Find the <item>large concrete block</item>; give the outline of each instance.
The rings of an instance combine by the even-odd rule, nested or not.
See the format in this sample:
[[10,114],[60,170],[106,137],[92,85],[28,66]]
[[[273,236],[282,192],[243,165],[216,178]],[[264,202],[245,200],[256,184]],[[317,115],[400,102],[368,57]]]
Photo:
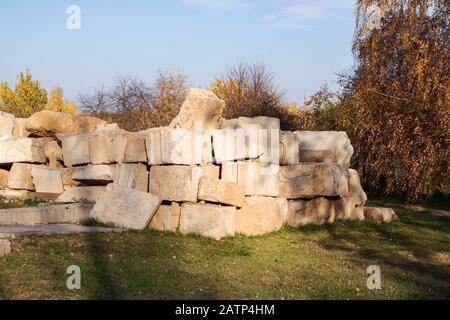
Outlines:
[[280,165],[270,164],[265,164],[257,162],[237,162],[238,172],[237,183],[245,186],[246,195],[259,196],[266,196],[277,197],[279,194],[279,181],[278,177],[280,169]]
[[35,190],[33,183],[32,175],[31,174],[33,166],[32,164],[20,163],[14,163],[11,168],[8,180],[8,186],[10,189],[27,190]]
[[322,197],[318,197],[311,200],[305,201],[303,200],[289,201],[289,209],[286,221],[287,224],[293,227],[297,227],[308,224],[315,224],[320,225],[326,223],[330,223],[334,222],[335,218],[335,209],[333,200]]
[[143,163],[147,163],[147,157],[145,143],[145,137],[141,136],[131,135],[127,137],[125,152],[123,161],[127,163],[137,163],[141,162]]
[[49,205],[32,207],[8,209],[0,209],[0,225],[8,226],[9,225],[22,225],[26,226],[42,224],[69,223],[77,223],[89,217],[89,213],[92,208],[92,205],[84,204],[62,204],[58,205]]
[[65,166],[69,167],[74,165],[78,165],[89,164],[91,160],[90,161],[89,135],[85,134],[81,135],[68,136],[61,138],[63,154],[64,162]]
[[13,137],[17,139],[24,138],[28,137],[30,134],[30,132],[26,130],[25,126],[27,119],[28,118],[15,118],[14,125],[13,133]]
[[77,172],[84,169],[82,168],[84,167],[70,167],[68,168],[61,168],[61,173],[63,184],[66,187],[73,187],[83,185],[81,182],[77,181],[72,179],[72,176]]
[[249,236],[261,235],[267,233],[278,230],[283,226],[287,207],[287,199],[279,199],[268,197],[254,196],[246,198],[246,205],[236,211],[235,224],[235,232]]
[[134,189],[123,188],[110,183],[105,192],[101,194],[90,214],[90,216],[98,220],[103,223],[110,224],[125,228],[132,229],[141,230],[146,228],[161,204],[161,199],[155,195],[139,191]]
[[297,165],[282,166],[279,175],[279,195],[284,198],[291,199],[306,198],[306,199],[318,196],[343,196],[347,194],[348,190],[348,185],[347,170],[340,165],[334,164],[301,164]]
[[9,171],[1,169],[0,170],[0,189],[4,189],[8,188]]
[[180,222],[181,210],[180,205],[173,201],[171,205],[160,205],[157,211],[153,217],[149,225],[149,229],[153,229],[161,231],[166,231],[175,232],[178,230]]
[[214,161],[217,165],[227,161],[244,160],[246,159],[247,151],[245,141],[245,134],[244,130],[240,129],[232,130],[234,129],[222,129],[211,131],[213,151],[214,153]]
[[345,195],[348,197],[352,197],[355,199],[356,205],[363,206],[367,200],[367,196],[362,187],[361,184],[358,172],[354,169],[348,169],[348,193]]
[[77,134],[94,132],[98,129],[105,126],[106,122],[100,119],[73,113],[57,112],[45,110],[34,114],[26,121],[26,130],[40,136],[54,136],[59,133],[72,134]]
[[159,196],[163,200],[185,202],[193,202],[197,201],[198,184],[203,171],[200,167],[190,166],[152,166],[150,172],[149,191],[154,194]]
[[147,157],[148,163],[150,165],[158,165],[163,164],[162,160],[161,149],[161,128],[152,128],[138,133],[145,137]]
[[182,129],[176,129],[163,128],[161,131],[161,159],[163,164],[167,164],[188,165],[195,163],[194,156],[193,137],[193,133],[189,131]]
[[81,182],[87,185],[106,185],[114,181],[116,165],[89,165],[80,168],[73,173],[72,178],[73,180]]
[[221,166],[221,172],[220,176],[223,181],[234,183],[238,183],[238,163],[236,162],[223,162]]
[[43,150],[43,143],[42,139],[30,138],[25,138],[21,139],[4,141],[0,141],[0,164],[9,164],[17,162],[40,163],[45,163],[46,159]]
[[15,121],[15,116],[12,114],[0,111],[0,136],[4,135],[8,136],[12,136],[13,134],[14,125]]
[[48,164],[49,167],[53,168],[57,168],[61,167],[60,162],[61,161],[63,161],[63,151],[61,147],[59,145],[57,141],[53,140],[51,139],[53,138],[44,138],[43,140],[43,144],[44,154],[47,160]]
[[216,239],[220,239],[227,236],[233,236],[235,233],[235,221],[236,207],[222,206],[207,204],[196,204],[186,203],[181,205],[181,214],[179,231],[184,234],[193,233]]
[[299,141],[298,137],[295,133],[288,131],[281,131],[280,138],[280,164],[285,165],[298,164],[300,159],[299,154]]
[[206,177],[211,178],[219,179],[220,175],[220,166],[210,165],[206,165],[200,167],[202,171],[202,176]]
[[106,191],[106,186],[91,186],[89,187],[71,187],[66,190],[57,198],[57,202],[67,203],[76,202],[80,202],[95,203],[98,199],[102,193]]
[[296,131],[295,133],[299,139],[300,155],[301,161],[306,161],[302,157],[303,151],[320,151],[325,158],[323,159],[317,158],[321,153],[314,153],[308,156],[311,157],[316,157],[315,162],[328,162],[330,158],[330,153],[325,151],[331,151],[334,155],[337,163],[349,168],[351,158],[354,150],[348,137],[345,132],[327,131]]
[[334,200],[335,214],[335,218],[337,219],[354,220],[354,215],[356,206],[355,199],[352,197],[345,197],[338,199]]
[[126,149],[128,133],[119,129],[118,131],[101,131],[91,135],[89,139],[89,143],[90,161],[93,164],[104,164],[121,163],[124,161],[125,149]]
[[244,186],[233,183],[227,182],[223,180],[205,177],[201,177],[199,184],[198,193],[198,199],[211,202],[225,204],[239,207],[243,207],[245,204],[245,190]]
[[36,192],[41,193],[52,193],[59,194],[64,191],[61,173],[61,170],[49,168],[44,166],[32,166],[31,173]]
[[190,88],[186,98],[182,105],[179,113],[169,126],[171,128],[180,128],[193,131],[197,123],[201,123],[202,131],[206,131],[210,129],[214,129],[219,127],[223,110],[225,106],[225,102],[217,97],[212,91],[203,89],[194,88]]
[[149,173],[147,169],[147,165],[141,164],[130,164],[119,164],[117,165],[114,179],[114,183],[120,187],[127,188],[136,189],[143,192],[147,192],[149,183]]

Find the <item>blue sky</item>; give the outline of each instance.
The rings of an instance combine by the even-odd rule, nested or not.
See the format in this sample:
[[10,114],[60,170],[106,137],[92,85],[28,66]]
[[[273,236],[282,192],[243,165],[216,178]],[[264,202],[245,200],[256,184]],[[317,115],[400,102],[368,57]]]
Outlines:
[[[265,63],[275,75],[277,86],[285,92],[286,100],[302,102],[305,96],[311,95],[326,81],[332,84],[336,79],[336,74],[349,69],[353,63],[351,48],[354,26],[354,0],[190,0],[140,1],[75,0],[69,1],[47,0],[34,1],[16,0],[2,0],[0,11],[0,24],[2,32],[2,43],[0,51],[0,81],[14,82],[17,73],[28,67],[36,78],[48,89],[58,85],[63,88],[67,97],[74,99],[81,93],[85,93],[98,86],[111,84],[114,78],[120,75],[132,75],[146,81],[152,81],[158,71],[182,72],[188,75],[189,85],[205,87],[229,65],[242,61]],[[67,7],[72,4],[81,7],[81,30],[70,30],[66,27]]]

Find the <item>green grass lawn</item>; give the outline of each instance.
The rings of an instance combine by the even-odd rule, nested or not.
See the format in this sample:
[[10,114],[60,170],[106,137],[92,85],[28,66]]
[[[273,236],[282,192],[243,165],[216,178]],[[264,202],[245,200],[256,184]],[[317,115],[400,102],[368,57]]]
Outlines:
[[[448,208],[434,209],[402,204],[393,200],[375,200],[369,204],[393,206],[400,219],[390,224],[379,225],[369,222],[340,222],[325,226],[310,226],[297,229],[286,228],[280,231],[264,236],[252,238],[238,237],[216,241],[200,237],[150,231],[103,234],[88,234],[53,236],[27,236],[13,240],[13,253],[0,260],[0,298],[7,299],[235,299],[423,299],[450,298],[450,212]],[[370,290],[366,288],[367,267],[374,264],[380,266],[382,274],[382,290]],[[74,264],[80,266],[82,274],[81,289],[73,291],[66,289],[67,267]]]

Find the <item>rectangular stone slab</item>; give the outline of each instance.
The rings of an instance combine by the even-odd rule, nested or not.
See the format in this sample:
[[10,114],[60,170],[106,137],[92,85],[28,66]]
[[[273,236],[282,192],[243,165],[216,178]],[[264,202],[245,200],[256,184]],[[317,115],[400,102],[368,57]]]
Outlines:
[[35,190],[33,183],[32,175],[31,174],[33,166],[32,164],[22,163],[14,163],[10,171],[8,181],[8,186],[10,189],[27,190]]
[[89,137],[91,137],[87,134],[80,135],[68,136],[61,138],[63,154],[63,158],[65,166],[70,167],[74,165],[79,165],[88,164],[91,162],[90,158]]
[[46,160],[43,149],[43,143],[42,139],[36,138],[23,138],[21,139],[4,141],[0,141],[0,164],[9,164],[18,162],[39,163],[45,163]]
[[122,187],[136,189],[144,192],[148,192],[148,187],[149,173],[147,169],[147,165],[143,164],[131,164],[128,163],[124,164],[117,164],[115,174],[114,183]]
[[282,166],[279,175],[279,196],[288,199],[296,199],[303,198],[307,199],[319,196],[336,196],[345,195],[348,191],[348,178],[347,170],[340,165],[334,164],[300,164],[296,165]]
[[198,199],[211,202],[224,204],[231,205],[239,207],[243,207],[245,204],[245,190],[244,186],[233,183],[227,182],[223,180],[205,177],[201,177],[199,184],[198,195]]
[[202,204],[198,203],[196,204],[186,203],[181,206],[180,232],[184,234],[193,233],[198,234],[218,240],[227,236],[233,236],[235,233],[234,221],[235,221],[236,208],[229,206],[222,206],[207,204]]
[[129,229],[142,230],[146,228],[161,204],[161,200],[158,196],[133,189],[120,187],[113,184],[109,184],[105,192],[101,194],[90,214],[91,217],[96,219],[103,223],[110,224]]
[[114,181],[115,172],[116,166],[114,165],[88,165],[76,170],[75,171],[72,176],[72,179],[89,185],[106,185]]
[[66,190],[57,198],[57,202],[67,203],[76,202],[80,202],[95,203],[102,193],[106,191],[106,186],[85,186],[83,187],[71,187]]
[[52,193],[59,194],[64,191],[62,179],[61,170],[57,169],[53,169],[43,166],[33,166],[31,172],[32,177],[34,186],[35,186],[36,192],[41,193]]
[[166,231],[175,232],[178,230],[180,221],[181,209],[179,204],[173,201],[171,205],[161,205],[152,219],[149,225],[149,229],[153,229],[161,231]]

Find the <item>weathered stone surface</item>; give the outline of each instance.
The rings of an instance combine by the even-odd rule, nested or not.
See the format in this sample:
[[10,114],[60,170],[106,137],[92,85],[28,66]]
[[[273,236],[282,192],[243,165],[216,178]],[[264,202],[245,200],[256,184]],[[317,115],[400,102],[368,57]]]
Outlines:
[[41,193],[54,193],[59,194],[64,191],[61,173],[61,170],[49,168],[44,166],[32,166],[31,172],[33,184],[34,184],[36,192]]
[[61,166],[59,162],[63,160],[63,151],[61,147],[59,146],[57,141],[53,140],[50,138],[44,138],[43,141],[43,146],[44,154],[47,160],[49,168],[60,168]]
[[27,120],[25,126],[28,131],[41,136],[54,136],[58,133],[62,133],[75,134],[95,132],[98,129],[105,126],[106,122],[100,119],[94,117],[84,116],[74,113],[57,112],[45,110],[34,114]]
[[289,210],[286,221],[288,225],[293,227],[297,227],[308,224],[316,224],[320,225],[326,223],[330,223],[334,222],[335,218],[335,209],[334,205],[333,200],[328,199],[323,197],[319,197],[311,200],[305,201],[303,200],[289,201]]
[[81,168],[75,171],[72,176],[73,180],[81,182],[88,185],[106,185],[114,181],[115,172],[116,166],[114,165],[89,165]]
[[73,180],[72,177],[75,173],[81,170],[83,170],[83,167],[70,167],[68,168],[61,168],[61,173],[63,184],[66,187],[73,187],[82,185],[82,183],[78,181]]
[[356,206],[354,211],[353,216],[351,219],[352,220],[356,220],[361,221],[365,220],[364,213],[364,206]]
[[0,225],[32,225],[54,223],[77,223],[89,217],[89,212],[92,208],[92,205],[82,204],[64,204],[60,205],[51,205],[9,209],[0,209]]
[[29,192],[26,190],[17,190],[8,189],[4,190],[0,190],[0,197],[1,197],[9,199],[25,199],[29,197]]
[[245,186],[246,195],[253,196],[268,196],[277,197],[279,194],[279,181],[278,177],[280,166],[273,164],[265,164],[257,162],[225,162],[222,164],[221,179],[225,181],[239,184]]
[[212,146],[214,153],[214,161],[217,165],[227,161],[244,160],[246,159],[247,151],[246,147],[245,140],[246,139],[244,130],[221,129],[211,131],[212,141]]
[[220,166],[210,165],[206,165],[200,167],[202,171],[202,176],[206,177],[211,178],[219,179],[220,175]]
[[227,182],[223,180],[210,178],[206,177],[201,177],[199,184],[198,193],[198,199],[201,200],[218,203],[241,207],[245,206],[245,191],[244,186],[233,183]]
[[0,189],[4,189],[8,188],[9,171],[1,169],[0,170]]
[[394,212],[392,208],[388,208],[380,207],[381,208],[373,207],[365,207],[364,210],[364,215],[366,219],[374,221],[378,223],[386,222],[390,222],[394,219],[396,218],[395,212]]
[[348,169],[348,191],[347,196],[349,197],[353,197],[355,200],[356,205],[364,205],[364,204],[367,200],[367,196],[363,189],[362,189],[360,180],[358,172],[354,169]]
[[[296,131],[295,133],[299,139],[300,155],[301,159],[303,150],[322,151],[331,151],[335,156],[336,162],[348,168],[354,150],[346,133],[345,132],[327,131]],[[328,153],[323,153],[328,157],[329,157]],[[314,155],[318,157],[318,154]]]
[[337,163],[336,155],[330,150],[301,150],[299,153],[299,162],[302,163],[325,163],[330,164]]
[[13,135],[13,132],[15,120],[15,116],[9,113],[4,112],[0,111],[0,136],[4,135],[11,136]]
[[335,213],[335,217],[336,219],[355,220],[355,210],[356,206],[355,199],[352,197],[345,197],[338,199],[334,200]]
[[44,155],[43,148],[43,143],[42,139],[28,138],[21,139],[4,141],[0,141],[0,164],[8,164],[17,162],[40,163],[45,163],[46,159]]
[[173,201],[171,205],[161,205],[152,219],[149,225],[149,229],[155,229],[161,231],[166,231],[175,232],[178,230],[180,222],[181,210],[180,205]]
[[158,165],[163,164],[162,160],[161,149],[161,128],[152,128],[138,133],[145,137],[147,157],[148,163],[150,165]]
[[195,163],[194,159],[193,146],[193,133],[189,131],[182,129],[175,129],[163,128],[160,133],[161,137],[161,160],[163,164],[168,164],[189,165]]
[[177,128],[177,127],[191,131],[194,131],[194,127],[196,123],[201,123],[201,127],[203,132],[210,129],[214,129],[219,127],[223,110],[225,106],[225,102],[217,97],[212,91],[203,89],[191,88],[188,92],[187,97],[182,106],[179,113],[169,126],[171,128]]
[[31,173],[33,166],[32,164],[18,163],[14,163],[11,168],[8,181],[8,186],[10,189],[29,190],[35,190]]
[[90,162],[93,164],[103,164],[122,163],[124,160],[125,151],[127,143],[127,138],[129,134],[124,131],[121,130],[117,131],[105,131],[96,133],[90,136],[89,140],[89,144]]
[[114,183],[120,187],[127,188],[136,189],[143,192],[147,192],[149,183],[149,173],[146,165],[142,164],[117,164],[114,180]]
[[287,207],[287,199],[279,199],[268,197],[255,196],[257,197],[246,197],[246,205],[236,211],[235,224],[235,233],[242,234],[249,236],[261,235],[270,232],[278,230],[283,226]]
[[341,166],[336,164],[301,164],[297,165],[282,166],[279,175],[279,184],[280,196],[287,199],[310,198],[317,196],[342,196],[347,194],[348,190],[347,170]]
[[220,239],[227,236],[233,236],[235,233],[235,221],[236,207],[222,206],[207,204],[202,204],[198,203],[196,204],[186,203],[181,205],[181,214],[179,231],[184,234],[192,233],[201,235],[219,240]]
[[299,140],[297,135],[292,132],[288,131],[281,131],[280,138],[280,164],[285,165],[298,164],[300,159],[299,152]]
[[89,135],[85,134],[81,135],[68,136],[61,138],[64,162],[65,166],[69,167],[74,165],[78,165],[89,164],[91,160],[90,161]]
[[102,193],[106,191],[106,186],[92,186],[90,187],[73,187],[66,190],[57,198],[57,202],[68,203],[74,202],[78,202],[95,203],[98,199]]
[[239,125],[240,127],[245,129],[255,125],[263,129],[274,130],[279,130],[280,128],[280,121],[278,118],[263,116],[252,117],[254,118],[244,117],[239,117]]
[[120,130],[120,128],[118,124],[116,123],[111,123],[107,124],[103,127],[99,127],[96,131],[96,132],[105,131],[111,131]]
[[125,152],[123,161],[127,163],[139,163],[137,162],[147,163],[147,157],[145,143],[145,137],[139,136],[128,136],[127,138]]
[[11,244],[9,240],[5,239],[0,239],[0,258],[4,257],[11,253]]
[[15,118],[14,125],[13,133],[13,137],[17,139],[24,138],[25,138],[29,136],[30,132],[25,129],[25,125],[27,120],[27,118]]
[[154,194],[159,196],[163,200],[185,202],[193,202],[197,201],[198,184],[203,171],[200,167],[190,166],[152,166],[150,172],[149,191]]
[[98,220],[103,223],[116,225],[117,226],[132,229],[141,230],[146,228],[161,204],[161,199],[155,195],[139,191],[134,189],[124,188],[111,184],[107,186],[107,190],[100,196],[90,214],[90,216]]

